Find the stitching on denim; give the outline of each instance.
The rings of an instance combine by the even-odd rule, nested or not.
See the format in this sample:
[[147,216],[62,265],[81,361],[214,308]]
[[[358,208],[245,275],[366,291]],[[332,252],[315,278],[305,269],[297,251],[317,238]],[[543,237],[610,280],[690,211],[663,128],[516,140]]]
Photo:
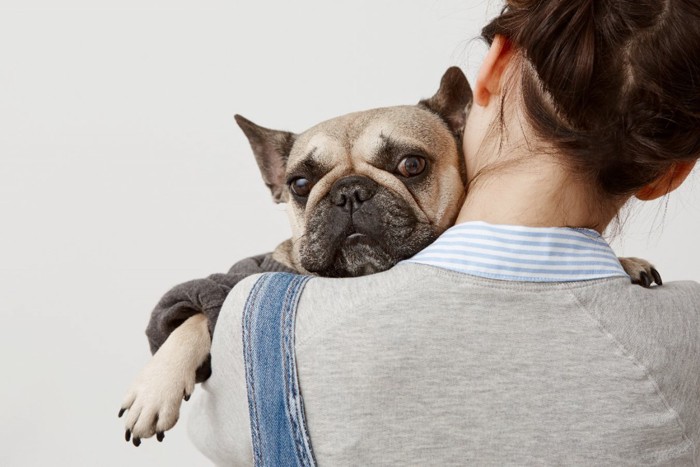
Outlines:
[[293,413],[292,401],[290,399],[290,378],[289,373],[294,369],[287,348],[289,344],[289,337],[287,333],[287,321],[294,311],[294,299],[298,282],[296,278],[292,278],[287,287],[281,309],[281,316],[282,340],[280,348],[283,366],[283,378],[285,399],[285,411],[290,424],[292,438],[294,443],[297,458],[304,466],[304,457],[299,445],[297,421]]
[[291,377],[290,372],[294,370],[292,358],[288,349],[290,338],[287,328],[290,317],[294,312],[294,297],[297,291],[298,282],[296,279],[292,279],[286,292],[282,313],[282,344],[281,349],[284,368],[284,382],[286,405],[285,403],[286,413],[289,421],[298,462],[299,461],[305,466],[305,457],[303,453],[298,436],[298,430],[297,421],[294,412],[294,405],[291,383]]
[[301,293],[310,277],[296,276],[290,284],[284,301],[283,314],[283,357],[285,377],[285,394],[287,401],[287,410],[298,460],[304,466],[314,466],[315,462],[301,405],[301,397],[297,380],[297,373],[294,344],[294,326],[297,306]]
[[282,361],[282,375],[285,393],[285,410],[291,433],[298,465],[311,467],[316,466],[303,411],[303,402],[299,391],[294,346],[294,326],[298,302],[305,285],[311,277],[294,275],[289,273],[266,273],[254,285],[249,294],[245,304],[242,322],[244,354],[247,380],[248,402],[251,421],[251,433],[254,453],[255,465],[265,465],[264,440],[261,429],[265,422],[261,420],[258,410],[260,402],[256,398],[254,363],[253,356],[256,355],[254,337],[260,319],[259,309],[263,298],[271,293],[284,291],[283,298],[278,306],[273,305],[280,314],[278,324],[281,328],[280,357]]
[[298,381],[298,374],[294,344],[295,340],[295,323],[296,313],[301,294],[306,284],[312,277],[300,277],[297,292],[294,298],[294,303],[290,323],[288,330],[291,337],[289,351],[292,362],[292,370],[290,375],[293,392],[296,414],[295,414],[298,419],[298,431],[297,436],[302,443],[305,465],[314,466],[316,462],[309,435],[304,410],[303,399]]
[[255,386],[253,368],[253,355],[251,338],[252,326],[252,313],[258,301],[260,291],[269,280],[270,274],[264,274],[256,281],[247,298],[244,308],[242,323],[242,327],[244,351],[244,361],[246,369],[247,383],[248,403],[251,425],[251,434],[255,461],[256,465],[262,465],[263,459],[261,441],[261,435],[259,429],[259,415],[257,409],[255,394]]
[[257,411],[257,407],[255,393],[255,386],[253,368],[253,362],[252,341],[251,337],[252,329],[252,313],[258,300],[260,290],[267,281],[267,275],[262,275],[255,284],[248,297],[244,309],[243,330],[244,334],[246,371],[248,384],[248,396],[249,410],[251,421],[251,427],[252,441],[256,462],[262,462],[262,456],[261,435],[259,429],[259,415]]

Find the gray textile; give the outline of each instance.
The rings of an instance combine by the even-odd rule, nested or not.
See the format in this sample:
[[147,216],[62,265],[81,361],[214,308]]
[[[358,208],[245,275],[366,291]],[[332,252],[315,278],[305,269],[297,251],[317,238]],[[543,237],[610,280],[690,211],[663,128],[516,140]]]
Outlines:
[[[220,310],[230,290],[243,279],[251,275],[264,272],[294,272],[272,258],[272,253],[267,253],[242,260],[233,265],[226,274],[213,274],[203,279],[192,280],[175,286],[161,298],[152,312],[146,332],[152,354],[156,352],[165,341],[172,331],[190,317],[199,313],[203,313],[207,316],[210,335],[213,333]],[[208,360],[197,370],[197,382],[202,382],[210,376],[210,361]]]
[[[625,277],[566,283],[530,283],[489,280],[423,265],[403,263],[384,273],[352,279],[311,279],[301,297],[296,326],[297,360],[310,437],[319,466],[382,465],[698,465],[700,434],[700,283],[676,282],[648,290],[631,284]],[[251,443],[241,336],[241,313],[255,275],[235,287],[224,304],[213,339],[213,375],[195,394],[189,422],[190,435],[197,447],[219,465],[252,465]]]

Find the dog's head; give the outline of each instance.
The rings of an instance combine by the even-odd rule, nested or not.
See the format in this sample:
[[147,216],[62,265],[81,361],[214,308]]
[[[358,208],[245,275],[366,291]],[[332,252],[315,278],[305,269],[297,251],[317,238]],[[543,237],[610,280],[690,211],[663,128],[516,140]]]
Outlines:
[[461,206],[466,178],[461,148],[461,139],[467,112],[472,100],[472,93],[464,74],[453,66],[443,76],[439,89],[435,95],[414,105],[383,108],[348,114],[321,123],[299,134],[263,128],[238,115],[235,119],[248,138],[265,181],[276,203],[287,203],[292,229],[292,262],[303,270],[324,276],[339,277],[364,275],[385,270],[420,251],[452,224]]

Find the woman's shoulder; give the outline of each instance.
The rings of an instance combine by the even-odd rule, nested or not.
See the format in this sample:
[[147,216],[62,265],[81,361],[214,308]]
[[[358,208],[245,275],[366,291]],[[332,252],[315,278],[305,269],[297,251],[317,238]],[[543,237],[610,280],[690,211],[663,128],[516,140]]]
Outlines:
[[669,282],[658,288],[659,290],[660,298],[675,302],[684,309],[693,310],[697,313],[700,313],[700,282],[685,280],[687,281],[681,281]]
[[700,283],[693,281],[668,282],[661,286],[645,288],[621,279],[602,281],[594,286],[574,288],[570,289],[583,308],[600,322],[602,326],[615,334],[623,334],[626,340],[636,342],[636,346],[652,346],[656,343],[661,346],[676,345],[692,345],[700,358]]
[[700,442],[700,394],[697,390],[700,385],[700,367],[697,363],[700,359],[700,283],[693,281],[668,282],[663,285],[646,289],[623,280],[605,281],[594,287],[572,290],[585,312],[590,314],[596,322],[602,336],[606,336],[619,355],[642,369],[660,396],[669,404],[694,443]]
[[622,279],[602,281],[594,287],[583,287],[573,290],[583,303],[599,314],[604,315],[608,309],[613,317],[629,313],[641,319],[663,318],[668,321],[671,316],[680,319],[700,314],[700,283],[693,281],[681,281],[667,282],[660,286],[645,288]]
[[[689,280],[679,281],[671,282],[665,285],[670,286],[665,290],[674,291],[682,291],[682,293],[688,294],[688,298],[694,302],[696,306],[700,307],[700,282]],[[664,285],[660,288],[663,289]]]
[[663,286],[656,286],[649,289],[642,289],[645,290],[651,290],[662,295],[670,294],[669,295],[677,296],[682,299],[687,299],[697,303],[697,299],[700,298],[700,282],[689,280],[682,280],[680,281],[665,282]]

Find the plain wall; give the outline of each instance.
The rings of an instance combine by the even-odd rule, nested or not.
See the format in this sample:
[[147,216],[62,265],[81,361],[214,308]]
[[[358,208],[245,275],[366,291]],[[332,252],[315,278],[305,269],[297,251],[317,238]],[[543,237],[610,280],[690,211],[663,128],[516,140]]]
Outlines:
[[[472,81],[485,48],[475,37],[499,2],[453,0],[328,2],[318,1],[56,1],[4,0],[0,4],[0,325],[0,401],[0,466],[86,465],[93,466],[207,465],[207,461],[189,443],[182,419],[161,444],[149,439],[137,449],[123,440],[123,421],[116,418],[121,399],[131,381],[150,356],[144,331],[150,311],[160,296],[174,284],[224,270],[240,258],[271,250],[290,233],[282,207],[271,204],[246,140],[231,117],[238,112],[268,127],[299,131],[327,118],[365,108],[414,103],[436,91],[442,72],[451,64],[461,65]],[[615,243],[620,255],[642,256],[655,262],[666,280],[700,279],[696,241],[700,227],[700,199],[697,175],[666,201],[633,209]]]

